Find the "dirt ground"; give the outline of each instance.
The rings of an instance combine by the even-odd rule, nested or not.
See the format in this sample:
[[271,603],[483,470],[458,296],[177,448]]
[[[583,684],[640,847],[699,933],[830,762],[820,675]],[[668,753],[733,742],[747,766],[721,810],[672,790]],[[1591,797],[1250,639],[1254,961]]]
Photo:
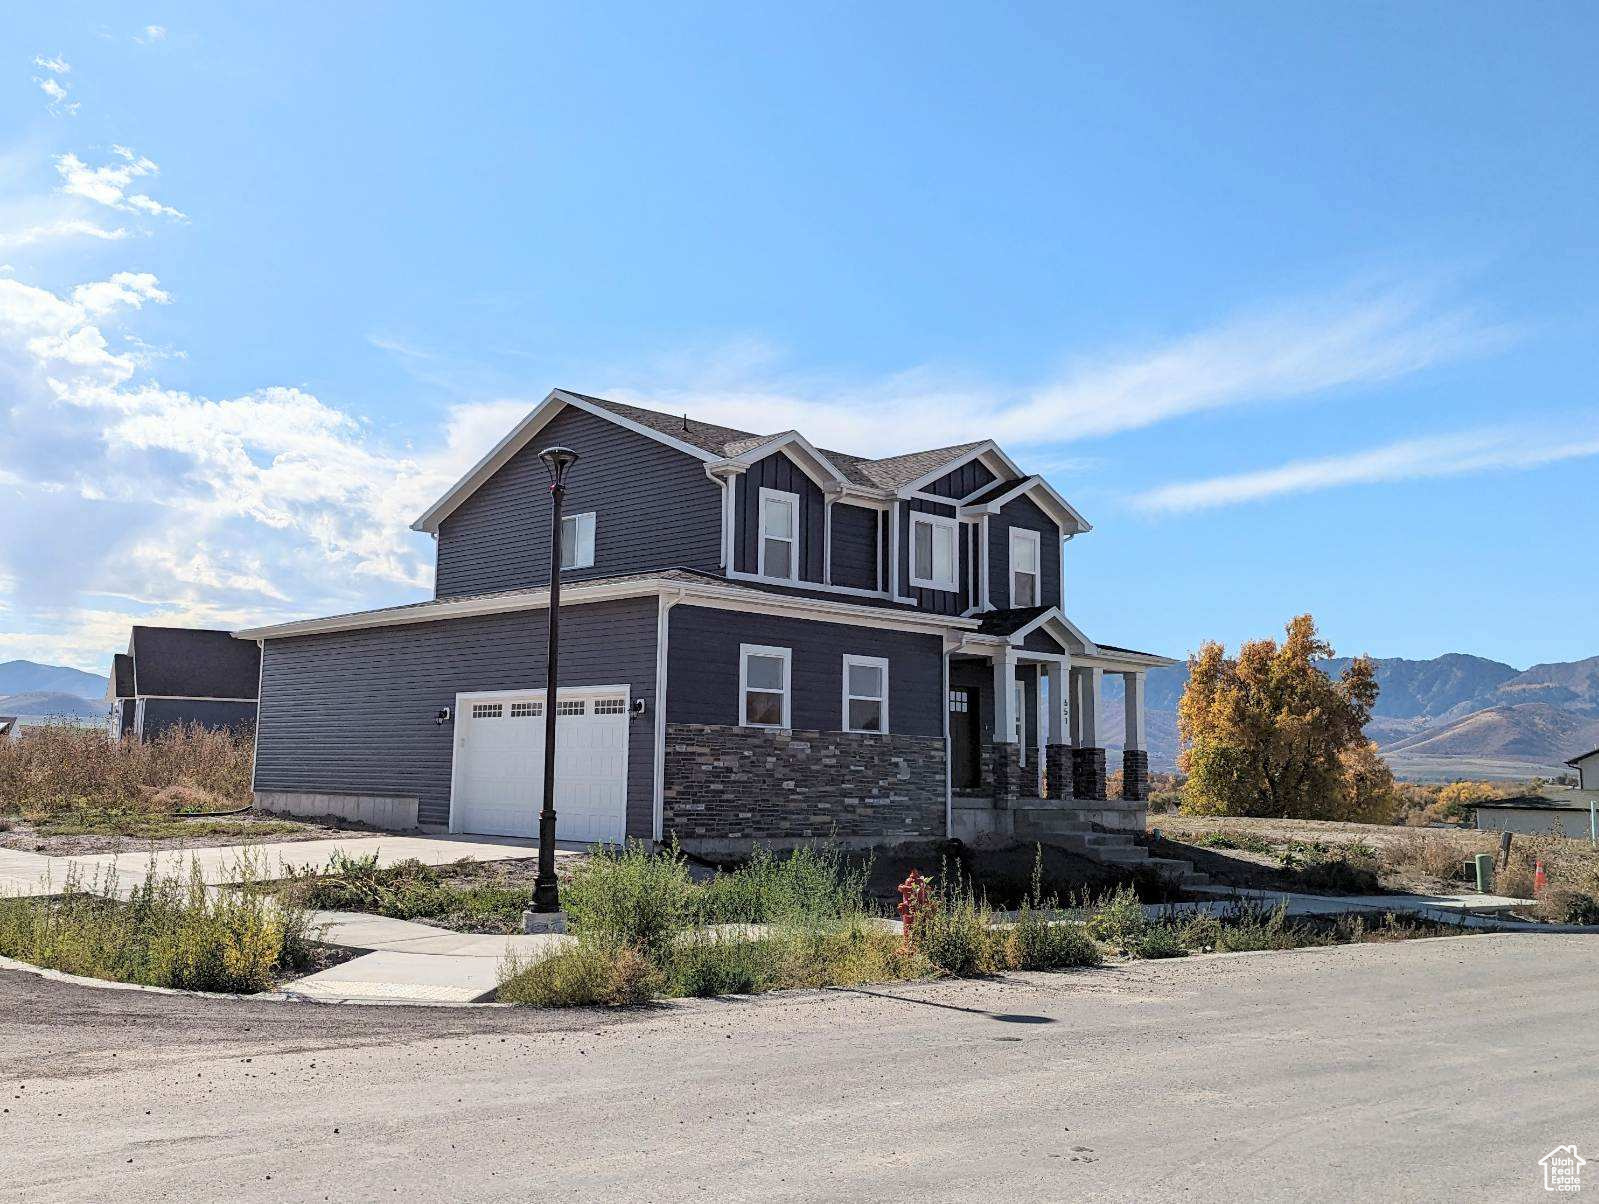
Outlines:
[[[1420,828],[1327,821],[1162,815],[1148,819],[1152,845],[1166,844],[1162,854],[1185,857],[1219,884],[1265,889],[1312,889],[1305,880],[1318,861],[1344,853],[1353,864],[1373,867],[1383,892],[1416,894],[1457,893],[1475,888],[1471,859],[1477,853],[1499,854],[1500,835],[1469,829]],[[1514,841],[1511,867],[1496,871],[1495,893],[1531,894],[1530,872],[1534,860],[1543,860],[1551,883],[1569,889],[1589,889],[1599,873],[1599,857],[1585,841],[1519,835]],[[1226,848],[1203,842],[1219,838],[1267,848]],[[1340,890],[1323,882],[1314,887],[1317,894],[1364,893],[1356,888]]]
[[356,825],[337,825],[316,821],[290,820],[249,812],[218,818],[189,818],[159,815],[148,817],[90,815],[62,817],[33,821],[14,816],[0,816],[0,847],[53,856],[78,856],[91,854],[278,843],[323,839],[367,830]]

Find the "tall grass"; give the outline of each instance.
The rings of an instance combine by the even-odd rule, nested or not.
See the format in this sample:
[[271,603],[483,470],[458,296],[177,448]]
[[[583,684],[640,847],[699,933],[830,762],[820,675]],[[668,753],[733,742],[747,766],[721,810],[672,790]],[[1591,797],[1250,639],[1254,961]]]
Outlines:
[[103,729],[60,723],[26,727],[10,740],[0,740],[0,812],[39,818],[76,810],[141,810],[159,813],[249,804],[253,757],[252,730],[211,730],[194,723],[173,727],[151,740],[111,739]]
[[77,975],[145,985],[249,994],[271,988],[281,972],[307,964],[314,936],[304,910],[253,889],[261,879],[254,859],[242,855],[228,884],[236,889],[208,890],[196,861],[187,871],[158,872],[153,860],[143,883],[125,891],[114,866],[85,881],[77,867],[70,867],[60,896],[0,899],[0,955]]

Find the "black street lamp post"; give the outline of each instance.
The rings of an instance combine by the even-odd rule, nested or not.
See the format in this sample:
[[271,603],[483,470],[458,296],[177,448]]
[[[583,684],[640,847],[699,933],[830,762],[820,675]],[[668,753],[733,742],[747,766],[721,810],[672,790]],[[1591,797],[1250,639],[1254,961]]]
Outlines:
[[550,474],[552,507],[551,521],[549,595],[547,613],[547,676],[545,696],[545,732],[543,774],[543,799],[539,829],[538,870],[534,889],[532,910],[536,913],[557,913],[560,909],[555,863],[556,816],[554,798],[557,731],[557,703],[563,508],[566,472],[578,458],[576,451],[555,445],[539,453]]

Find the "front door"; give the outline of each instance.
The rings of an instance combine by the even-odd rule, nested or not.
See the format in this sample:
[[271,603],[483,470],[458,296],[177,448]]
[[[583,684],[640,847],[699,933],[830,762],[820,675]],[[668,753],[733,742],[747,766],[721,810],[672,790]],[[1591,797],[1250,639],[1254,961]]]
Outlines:
[[951,741],[951,781],[953,789],[973,789],[980,786],[980,762],[978,756],[980,720],[977,689],[953,687],[949,691],[949,726]]

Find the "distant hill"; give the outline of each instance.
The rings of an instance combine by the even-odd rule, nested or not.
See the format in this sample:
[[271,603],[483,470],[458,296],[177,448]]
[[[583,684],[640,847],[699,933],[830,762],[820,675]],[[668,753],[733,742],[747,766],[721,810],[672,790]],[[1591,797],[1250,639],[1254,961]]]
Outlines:
[[[82,699],[103,700],[107,690],[107,678],[74,668],[48,665],[24,660],[13,660],[0,663],[0,696],[40,693],[59,693]],[[2,707],[3,713],[15,713]]]
[[[1399,775],[1416,778],[1552,776],[1564,771],[1565,759],[1599,746],[1599,656],[1573,662],[1541,664],[1524,671],[1494,660],[1454,652],[1430,660],[1376,659],[1379,699],[1366,732]],[[1177,753],[1176,708],[1187,679],[1186,665],[1150,671],[1146,683],[1148,742],[1152,768],[1173,769]],[[1109,748],[1121,748],[1122,710],[1118,679],[1108,678],[1101,718],[1102,738]],[[1339,658],[1323,663],[1329,674],[1340,675],[1351,659]]]
[[76,719],[103,718],[108,712],[107,705],[102,702],[67,693],[55,691],[33,691],[0,696],[0,714],[33,718],[68,717]]

